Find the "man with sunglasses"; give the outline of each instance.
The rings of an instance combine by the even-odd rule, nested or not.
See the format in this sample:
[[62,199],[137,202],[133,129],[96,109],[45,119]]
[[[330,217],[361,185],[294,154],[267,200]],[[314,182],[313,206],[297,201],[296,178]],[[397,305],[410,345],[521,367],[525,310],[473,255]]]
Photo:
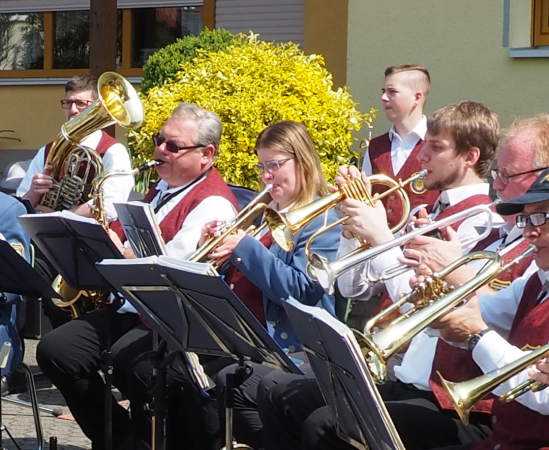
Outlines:
[[[50,143],[40,149],[31,162],[26,174],[17,190],[17,196],[28,199],[37,210],[47,213],[47,208],[39,205],[42,196],[53,188],[53,181],[50,176],[51,168],[44,165],[52,144]],[[80,114],[94,102],[98,99],[97,84],[97,77],[87,74],[81,74],[73,77],[65,84],[65,98],[60,101],[67,121]],[[103,131],[95,131],[81,141],[82,145],[97,151],[103,160],[104,170],[110,170],[131,171],[131,161],[127,150],[124,145]],[[108,218],[112,222],[116,217],[116,212],[112,203],[127,201],[129,195],[134,186],[133,177],[112,177],[105,182],[102,189]],[[88,203],[74,207],[72,212],[87,217],[94,217]]]
[[[453,343],[467,344],[478,367],[485,373],[501,368],[549,341],[548,319],[549,315],[548,287],[549,263],[549,226],[547,222],[549,215],[549,170],[545,170],[524,195],[502,203],[496,207],[500,214],[515,217],[517,227],[523,230],[524,237],[537,248],[529,274],[517,279],[507,288],[494,295],[473,296],[463,307],[455,309],[431,326],[439,330],[443,339]],[[492,436],[471,447],[451,447],[456,449],[486,450],[496,448],[515,450],[530,448],[534,449],[547,448],[549,441],[549,430],[546,426],[549,409],[549,389],[536,392],[529,392],[508,403],[494,401],[492,409]],[[500,385],[491,392],[499,397],[512,388],[529,379],[529,372],[527,368]],[[461,282],[465,279],[462,273],[450,276],[449,282]]]
[[[102,448],[104,440],[104,405],[103,384],[98,372],[106,338],[110,339],[112,346],[113,384],[128,396],[132,404],[131,421],[128,411],[113,400],[113,448],[130,448],[134,436],[150,433],[147,412],[136,406],[129,392],[128,381],[135,359],[152,349],[152,332],[140,319],[130,304],[124,304],[115,314],[108,317],[104,309],[88,313],[76,320],[71,321],[45,335],[37,348],[37,361],[42,370],[63,395],[71,412],[87,437],[91,440],[93,449]],[[218,151],[222,129],[221,121],[216,114],[192,104],[181,103],[154,138],[155,147],[154,158],[163,163],[156,168],[160,179],[150,190],[144,201],[153,207],[169,256],[184,259],[197,249],[204,225],[215,220],[231,220],[236,214],[237,202],[231,191],[213,165]],[[134,257],[133,252],[116,238],[125,257]],[[205,401],[205,409],[216,408],[215,400]],[[111,228],[118,229],[116,221]],[[147,360],[146,355],[138,361]]]

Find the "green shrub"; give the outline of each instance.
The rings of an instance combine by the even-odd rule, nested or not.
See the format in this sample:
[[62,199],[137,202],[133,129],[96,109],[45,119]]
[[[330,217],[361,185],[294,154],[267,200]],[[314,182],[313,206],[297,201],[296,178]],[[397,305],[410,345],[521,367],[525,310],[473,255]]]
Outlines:
[[282,120],[295,120],[307,126],[320,156],[323,168],[328,180],[332,180],[339,165],[348,164],[356,156],[350,148],[354,140],[352,132],[360,129],[364,121],[369,123],[375,116],[375,109],[365,115],[359,112],[346,87],[333,91],[331,75],[324,66],[323,57],[316,55],[305,55],[296,44],[276,44],[260,41],[253,33],[242,41],[241,45],[228,47],[224,52],[212,52],[198,51],[199,55],[194,61],[183,64],[174,81],[168,81],[162,86],[150,89],[144,101],[145,111],[145,120],[142,128],[130,132],[128,142],[133,151],[134,164],[140,164],[150,159],[154,150],[151,137],[158,132],[173,110],[181,102],[190,102],[217,113],[223,124],[223,133],[218,160],[215,165],[227,182],[254,188],[259,184],[253,168],[258,161],[253,151],[256,137],[265,127]]
[[221,51],[231,45],[239,45],[242,41],[240,38],[223,29],[213,30],[204,29],[199,36],[189,36],[179,39],[174,43],[167,46],[158,51],[151,56],[144,67],[143,79],[140,90],[144,95],[153,87],[158,86],[162,86],[166,81],[175,79],[176,74],[181,70],[181,64],[191,61],[198,56],[197,50],[205,50],[215,52]]

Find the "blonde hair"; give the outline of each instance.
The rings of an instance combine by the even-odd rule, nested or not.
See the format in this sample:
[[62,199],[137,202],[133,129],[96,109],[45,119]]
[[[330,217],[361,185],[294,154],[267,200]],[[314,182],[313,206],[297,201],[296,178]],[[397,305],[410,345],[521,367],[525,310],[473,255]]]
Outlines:
[[536,146],[534,150],[533,161],[533,168],[544,168],[549,166],[549,114],[541,114],[537,116],[529,118],[521,118],[517,119],[510,125],[506,128],[502,130],[502,135],[501,148],[510,140],[515,137],[520,133],[526,131],[530,137],[534,138]]
[[449,105],[434,112],[427,120],[427,132],[434,137],[443,134],[449,134],[456,142],[456,151],[458,155],[466,153],[473,147],[479,148],[480,155],[474,169],[476,174],[482,178],[486,177],[496,154],[499,137],[499,124],[497,115],[484,105],[469,100]]
[[405,82],[411,89],[419,91],[426,97],[429,96],[431,79],[429,72],[424,66],[408,64],[406,65],[389,66],[385,71],[385,77],[405,72],[408,73]]
[[261,148],[265,148],[282,153],[295,158],[296,166],[298,170],[300,183],[295,201],[292,209],[308,204],[318,196],[323,196],[328,194],[328,185],[322,170],[320,159],[313,142],[306,127],[303,124],[293,121],[288,120],[275,123],[262,131],[258,136],[255,147],[255,152]]

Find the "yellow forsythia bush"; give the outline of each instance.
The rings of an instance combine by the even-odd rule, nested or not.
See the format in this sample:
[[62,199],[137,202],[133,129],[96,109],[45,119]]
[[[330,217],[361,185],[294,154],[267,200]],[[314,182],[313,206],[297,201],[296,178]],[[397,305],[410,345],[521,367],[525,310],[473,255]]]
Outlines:
[[375,109],[366,115],[359,112],[348,91],[344,89],[332,90],[332,76],[325,68],[322,56],[306,55],[294,44],[274,44],[259,40],[256,35],[245,36],[243,45],[229,47],[222,52],[204,52],[199,49],[199,56],[192,61],[181,65],[181,70],[174,81],[151,89],[143,100],[145,109],[145,120],[142,128],[130,132],[128,141],[133,152],[134,164],[138,165],[152,158],[154,148],[150,137],[159,131],[175,107],[181,102],[190,102],[217,113],[223,124],[223,132],[219,156],[216,163],[217,168],[227,182],[254,188],[258,187],[258,178],[252,168],[258,161],[253,151],[255,141],[260,131],[271,124],[283,120],[295,120],[307,126],[318,150],[326,176],[332,181],[339,165],[347,164],[356,156],[350,149],[353,142],[352,130],[359,130],[364,122],[370,123],[375,115]]

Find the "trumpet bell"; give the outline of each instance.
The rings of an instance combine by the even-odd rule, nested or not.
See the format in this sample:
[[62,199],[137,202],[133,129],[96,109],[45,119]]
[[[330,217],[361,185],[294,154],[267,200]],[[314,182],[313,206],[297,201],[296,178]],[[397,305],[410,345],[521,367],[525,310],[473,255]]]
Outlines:
[[474,386],[473,380],[466,382],[457,383],[448,381],[443,378],[439,371],[437,371],[438,376],[440,377],[441,383],[448,395],[454,408],[465,425],[469,424],[469,415],[471,410],[478,399],[471,396],[471,393],[478,391],[478,386]]
[[373,379],[376,384],[384,384],[388,379],[387,367],[383,353],[383,352],[370,337],[365,335],[357,330],[351,329],[361,349],[363,357]]

